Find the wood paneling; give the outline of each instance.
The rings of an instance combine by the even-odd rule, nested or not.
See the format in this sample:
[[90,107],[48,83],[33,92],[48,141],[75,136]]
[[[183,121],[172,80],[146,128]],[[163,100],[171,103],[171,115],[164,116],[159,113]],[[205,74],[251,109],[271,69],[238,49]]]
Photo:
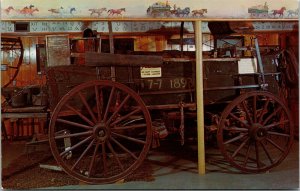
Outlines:
[[[40,85],[44,84],[43,76],[39,76],[37,73],[36,52],[36,44],[40,43],[44,43],[43,37],[32,37],[28,36],[30,37],[21,37],[22,43],[23,43],[24,53],[23,61],[21,67],[20,65],[19,73],[15,80],[16,82],[16,86],[20,86],[22,87],[32,85]],[[1,74],[1,84],[3,87],[3,84],[7,83],[10,78],[15,71],[15,69],[9,69],[6,71],[2,71]],[[2,63],[6,63],[9,64],[9,54],[5,53],[4,52],[2,59]],[[13,53],[9,53],[14,57],[14,62],[17,62],[19,53],[17,54]],[[12,87],[13,84],[8,85]]]

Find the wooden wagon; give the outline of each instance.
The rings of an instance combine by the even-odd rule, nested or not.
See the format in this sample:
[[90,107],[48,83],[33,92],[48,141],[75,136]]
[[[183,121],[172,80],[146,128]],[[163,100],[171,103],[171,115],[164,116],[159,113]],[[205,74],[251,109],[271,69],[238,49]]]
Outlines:
[[[55,49],[48,57],[53,57],[59,66],[54,66],[47,69],[51,115],[49,130],[49,139],[52,152],[59,165],[71,176],[88,183],[111,183],[123,178],[131,173],[143,162],[149,150],[159,138],[163,138],[174,133],[183,145],[188,135],[195,135],[197,123],[197,103],[202,102],[201,98],[196,96],[196,52],[173,51],[153,52],[128,52],[124,54],[103,53],[99,50],[100,38],[90,38],[70,39],[70,43],[74,50],[79,41],[84,43],[87,49],[80,53],[72,51],[71,58],[65,56],[61,48],[66,44],[56,38],[69,39],[62,36],[49,36],[49,42],[61,42],[56,44]],[[220,150],[228,162],[242,171],[256,173],[266,171],[281,163],[290,150],[293,140],[293,123],[284,99],[278,96],[282,90],[280,83],[282,79],[282,74],[279,69],[281,65],[276,66],[271,62],[279,59],[273,55],[261,57],[257,39],[253,39],[254,47],[228,49],[223,56],[213,55],[207,58],[203,58],[203,102],[205,113],[204,123],[206,136],[213,134],[216,138]],[[253,73],[239,72],[238,65],[247,62],[256,63],[257,68]],[[231,56],[241,50],[248,50],[252,53],[251,57],[246,59],[236,56]],[[59,65],[66,59],[70,59],[71,64]],[[81,63],[80,59],[84,60],[83,65],[75,63]],[[228,50],[231,55],[226,57]],[[59,52],[59,57],[53,56]],[[51,46],[47,51],[52,51]]]

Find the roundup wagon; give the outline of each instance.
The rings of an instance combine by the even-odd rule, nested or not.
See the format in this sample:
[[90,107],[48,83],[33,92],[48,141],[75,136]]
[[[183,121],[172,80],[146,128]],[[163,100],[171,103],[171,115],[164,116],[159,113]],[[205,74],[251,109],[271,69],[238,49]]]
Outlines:
[[[47,80],[49,91],[51,118],[49,128],[49,139],[52,152],[59,165],[70,175],[80,180],[91,183],[105,183],[114,182],[128,175],[142,163],[151,147],[157,146],[159,139],[173,134],[183,145],[188,137],[195,134],[197,123],[197,103],[204,104],[204,124],[206,138],[213,136],[221,152],[229,163],[242,171],[256,173],[266,171],[281,163],[290,150],[293,140],[293,122],[283,94],[285,90],[282,85],[286,79],[283,70],[287,54],[283,49],[261,57],[257,37],[251,38],[251,47],[244,47],[239,43],[223,48],[216,48],[207,55],[203,54],[203,100],[196,96],[196,51],[173,50],[157,52],[132,51],[121,54],[113,52],[113,45],[110,46],[110,53],[101,53],[101,39],[97,37],[90,37],[71,39],[64,35],[46,35],[48,61],[57,65],[47,68]],[[230,32],[222,30],[228,23],[212,22],[208,24],[213,34],[217,30],[223,34],[215,34],[216,40],[226,41],[232,37]],[[242,57],[243,51],[248,51],[249,57]],[[181,27],[181,41],[185,41]],[[78,51],[79,44],[82,44],[84,48]]]

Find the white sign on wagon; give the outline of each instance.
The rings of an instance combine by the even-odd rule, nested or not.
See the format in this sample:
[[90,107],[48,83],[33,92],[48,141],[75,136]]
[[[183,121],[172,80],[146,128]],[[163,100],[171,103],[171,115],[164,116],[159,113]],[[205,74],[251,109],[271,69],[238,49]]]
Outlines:
[[247,74],[256,73],[257,71],[257,60],[254,58],[241,58],[239,62],[238,60],[238,73],[241,74]]
[[140,68],[141,78],[145,78],[160,77],[162,76],[161,67],[142,67]]

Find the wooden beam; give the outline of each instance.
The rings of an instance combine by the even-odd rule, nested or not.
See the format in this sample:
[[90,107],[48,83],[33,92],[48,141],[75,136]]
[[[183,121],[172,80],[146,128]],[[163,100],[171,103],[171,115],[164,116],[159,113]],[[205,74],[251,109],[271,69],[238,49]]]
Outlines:
[[204,109],[203,88],[203,71],[202,62],[203,64],[202,55],[202,25],[201,27],[202,22],[200,21],[196,21],[194,25],[195,30],[196,54],[196,88],[197,110],[197,126],[198,148],[198,173],[201,174],[205,174],[205,153],[204,122]]
[[[114,54],[114,39],[113,35],[112,22],[110,21],[108,21],[109,37],[110,53],[110,54]],[[116,71],[114,66],[109,67],[111,68],[111,77],[112,81],[115,81],[116,77]]]
[[91,52],[87,52],[86,51],[85,56],[86,65],[91,66],[153,66],[151,67],[157,66],[162,66],[163,62],[162,56],[148,55],[133,55],[117,54],[105,53]]

